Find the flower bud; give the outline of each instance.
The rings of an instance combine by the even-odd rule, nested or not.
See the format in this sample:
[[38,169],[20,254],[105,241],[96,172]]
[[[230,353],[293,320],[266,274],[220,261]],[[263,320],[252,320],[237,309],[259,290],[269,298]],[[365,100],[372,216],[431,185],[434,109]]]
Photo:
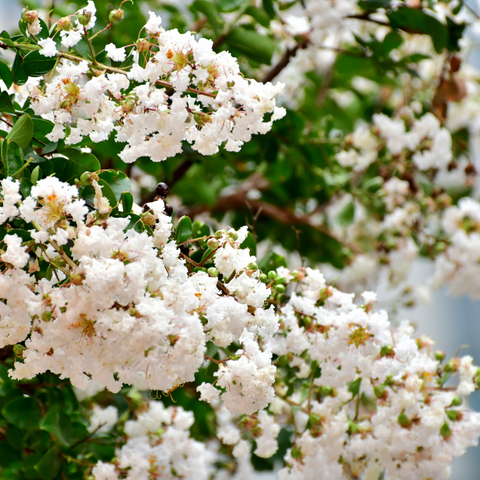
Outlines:
[[210,238],[207,242],[207,245],[210,250],[216,250],[220,245],[218,241],[214,238]]
[[451,430],[448,423],[446,422],[445,422],[440,429],[440,435],[444,437],[445,439],[449,438],[452,434]]
[[123,19],[124,15],[124,11],[119,8],[119,9],[114,10],[110,11],[109,16],[109,22],[112,23],[117,23],[121,21]]
[[138,39],[136,43],[136,48],[138,52],[150,51],[152,45],[148,40],[144,39]]
[[81,24],[83,26],[87,26],[90,22],[92,15],[92,13],[86,10],[81,11],[83,12],[77,14],[77,18],[80,25]]
[[258,266],[255,262],[251,262],[247,267],[249,270],[258,270]]
[[263,273],[261,273],[259,277],[260,281],[264,283],[266,283],[268,279],[267,275]]
[[461,397],[457,396],[455,397],[454,397],[452,401],[451,406],[453,406],[453,407],[462,405],[463,401],[463,399]]
[[286,278],[284,277],[277,277],[275,280],[275,284],[279,284],[284,285],[286,284]]
[[224,233],[223,231],[219,230],[215,232],[215,238],[218,239],[222,238],[222,237]]
[[38,18],[38,12],[35,10],[30,10],[27,6],[26,8],[22,10],[22,13],[21,18],[25,23],[30,25],[34,23]]
[[404,411],[402,409],[402,411],[399,415],[397,420],[399,425],[404,428],[408,428],[409,427],[411,423]]
[[69,17],[62,17],[57,23],[57,27],[61,30],[68,31],[72,30],[73,26],[71,21]]
[[210,267],[208,270],[208,274],[213,277],[218,277],[218,270],[214,267]]
[[273,271],[269,271],[267,275],[270,280],[274,280],[278,277],[277,276],[276,272],[272,270]]
[[394,351],[394,347],[391,345],[387,345],[383,347],[382,347],[380,351],[380,356],[385,357],[389,357],[394,356],[395,352]]
[[458,418],[461,412],[460,412],[456,410],[448,410],[446,413],[448,418],[452,421],[456,421]]
[[434,355],[435,355],[435,359],[440,362],[441,362],[445,359],[446,355],[444,351],[440,350],[439,350],[437,351],[436,351]]
[[231,230],[228,232],[228,236],[234,241],[236,241],[238,238],[238,234],[235,230]]
[[276,292],[279,293],[284,293],[285,291],[285,286],[280,284],[279,285],[275,285],[275,287],[274,287]]

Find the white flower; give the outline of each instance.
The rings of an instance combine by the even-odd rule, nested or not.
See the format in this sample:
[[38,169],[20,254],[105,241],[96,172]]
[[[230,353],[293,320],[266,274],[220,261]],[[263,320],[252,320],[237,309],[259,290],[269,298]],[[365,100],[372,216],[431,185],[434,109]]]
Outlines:
[[57,50],[55,41],[51,38],[48,38],[38,41],[38,45],[42,47],[39,52],[42,55],[46,57],[54,57],[58,52]]
[[117,62],[121,62],[125,61],[126,56],[126,52],[124,47],[117,48],[113,43],[109,43],[111,44],[106,45],[105,49],[109,58]]

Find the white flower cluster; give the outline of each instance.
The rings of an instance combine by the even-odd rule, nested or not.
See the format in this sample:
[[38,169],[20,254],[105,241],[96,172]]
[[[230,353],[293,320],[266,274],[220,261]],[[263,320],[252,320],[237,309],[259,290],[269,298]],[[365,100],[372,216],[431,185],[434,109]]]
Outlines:
[[[116,393],[124,383],[146,388],[167,391],[182,383],[191,381],[204,360],[207,339],[222,348],[239,341],[244,348],[220,370],[218,384],[228,389],[223,395],[228,407],[238,413],[253,412],[266,406],[272,399],[275,368],[271,363],[271,352],[258,344],[258,336],[272,336],[279,326],[273,307],[265,309],[264,303],[272,292],[259,278],[259,271],[248,268],[256,259],[238,246],[247,238],[246,226],[237,232],[230,230],[218,236],[215,263],[224,280],[224,286],[220,285],[217,278],[204,272],[189,272],[176,244],[169,241],[172,226],[170,218],[163,213],[164,203],[159,199],[149,204],[146,222],[154,226],[152,235],[127,228],[130,218],[107,218],[89,213],[84,201],[78,198],[77,188],[49,176],[32,187],[30,196],[21,201],[18,181],[2,180],[3,205],[0,209],[2,223],[18,217],[34,226],[30,233],[32,240],[22,245],[23,240],[11,231],[4,238],[6,247],[0,256],[5,270],[1,277],[0,341],[2,346],[26,340],[26,349],[13,374],[15,378],[31,378],[47,369],[71,380],[74,386],[85,390],[94,380]],[[43,278],[37,281],[25,269],[32,273],[40,269],[40,265],[51,265],[56,272],[52,279]]]
[[208,480],[213,471],[213,465],[214,455],[206,449],[204,444],[190,438],[189,429],[194,422],[193,413],[184,411],[181,407],[171,407],[165,408],[161,402],[149,402],[148,410],[138,415],[137,419],[127,421],[125,425],[125,432],[128,438],[125,444],[117,450],[115,463],[106,463],[99,461],[92,470],[92,474],[95,480],[116,480],[121,479],[134,480],[152,478],[182,478],[186,480]]
[[[417,119],[410,118],[407,122],[402,118],[391,118],[383,114],[377,114],[373,115],[373,121],[378,137],[363,125],[359,126],[355,131],[347,137],[347,141],[353,148],[340,151],[336,156],[337,161],[343,166],[350,167],[355,171],[365,170],[377,157],[378,153],[385,145],[391,155],[397,156],[405,152],[411,153],[411,159],[419,170],[427,170],[431,168],[445,170],[452,159],[452,145],[451,134],[447,129],[442,127],[437,118],[430,112]],[[412,112],[408,109],[402,109],[406,116],[411,116]]]
[[[133,53],[134,63],[127,74],[116,68],[108,70],[111,74],[96,69],[96,75],[89,79],[86,72],[91,73],[90,66],[86,60],[78,63],[62,59],[56,69],[56,74],[40,89],[36,88],[32,94],[32,107],[36,114],[55,122],[55,127],[47,137],[53,142],[64,138],[67,144],[76,144],[88,135],[93,142],[105,141],[113,131],[117,142],[129,142],[119,156],[128,164],[145,155],[155,161],[161,161],[182,151],[182,140],[190,143],[193,149],[205,155],[215,154],[223,143],[228,151],[236,151],[255,134],[263,134],[269,131],[273,121],[285,116],[285,110],[275,106],[275,97],[282,92],[283,85],[263,84],[242,76],[236,59],[225,51],[216,54],[212,49],[213,41],[205,39],[196,40],[192,33],[180,34],[176,29],[165,31],[161,26],[161,18],[150,12],[150,19],[144,27],[159,48],[155,53],[148,53],[152,44],[146,39],[139,40]],[[126,50],[109,43],[105,49],[110,58],[119,62],[125,60]],[[46,56],[55,56],[53,39],[42,40],[40,53]],[[94,21],[95,8],[93,2],[89,2],[89,7],[79,11],[89,15],[90,23]],[[147,52],[149,59],[145,66],[140,66],[140,60]],[[66,32],[69,40],[77,30],[72,27]],[[269,121],[264,121],[264,115],[272,113]],[[171,93],[164,87],[171,87]]]
[[[364,292],[362,305],[353,304],[353,297],[328,286],[318,271],[307,269],[296,272],[297,286],[289,301],[281,310],[282,328],[270,343],[275,354],[300,357],[300,362],[289,361],[296,366],[304,362],[303,357],[318,362],[321,374],[315,378],[306,392],[297,391],[290,397],[277,398],[270,408],[281,420],[292,404],[296,411],[294,418],[296,433],[293,446],[287,454],[287,466],[279,472],[278,479],[316,479],[379,478],[382,474],[389,479],[449,478],[451,457],[463,455],[467,447],[476,445],[480,434],[480,415],[465,408],[459,395],[468,395],[475,390],[478,370],[472,363],[472,357],[457,358],[443,366],[431,351],[433,342],[425,337],[414,340],[412,327],[404,321],[398,328],[391,328],[386,312],[372,312],[377,296],[372,292]],[[460,383],[457,389],[441,388],[447,376],[456,372],[460,375]],[[277,391],[283,396],[280,384]]]
[[442,223],[443,230],[448,236],[448,245],[444,252],[436,258],[435,269],[432,279],[433,286],[438,287],[447,282],[450,293],[456,296],[469,295],[474,299],[480,299],[480,204],[472,198],[461,198],[458,204],[447,209],[443,214]]

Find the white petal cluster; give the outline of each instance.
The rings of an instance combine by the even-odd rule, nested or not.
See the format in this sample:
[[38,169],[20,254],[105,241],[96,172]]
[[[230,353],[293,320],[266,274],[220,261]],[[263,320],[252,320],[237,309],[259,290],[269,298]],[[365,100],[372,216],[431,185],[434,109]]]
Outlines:
[[444,252],[436,258],[435,269],[432,279],[432,284],[437,287],[443,284],[448,284],[449,292],[455,296],[468,295],[477,300],[480,296],[480,204],[472,198],[462,198],[457,205],[447,209],[443,214],[442,223],[443,230],[448,236],[450,243]]
[[[193,149],[205,155],[215,154],[223,143],[228,151],[236,151],[255,134],[264,134],[270,130],[273,121],[285,115],[285,110],[276,106],[274,98],[282,92],[283,85],[263,84],[242,76],[236,59],[224,50],[218,54],[213,51],[211,40],[201,39],[197,41],[192,33],[181,34],[176,30],[163,31],[161,19],[151,12],[145,28],[147,32],[157,37],[158,51],[152,54],[147,64],[142,67],[139,62],[143,52],[134,51],[134,63],[128,73],[101,73],[89,79],[87,61],[77,64],[63,59],[58,66],[55,75],[45,86],[41,92],[37,89],[32,95],[32,107],[36,114],[55,122],[55,127],[48,137],[52,142],[65,138],[66,144],[76,144],[88,136],[94,142],[105,141],[113,132],[117,142],[129,142],[119,156],[129,164],[144,155],[157,162],[182,152],[182,141],[187,141]],[[126,49],[109,43],[106,48],[107,56],[118,63],[126,59]],[[61,32],[63,45],[69,47],[78,42],[80,27]],[[56,54],[55,42],[50,38],[40,42],[43,56],[52,56]],[[94,24],[95,7],[91,0],[85,9],[79,11],[90,14]],[[270,121],[264,121],[264,115],[272,113]],[[173,87],[173,93],[167,93],[165,86]],[[65,124],[70,126],[70,135],[66,135]]]
[[[359,478],[376,478],[382,474],[391,479],[449,478],[451,457],[462,455],[467,447],[475,445],[480,434],[480,415],[462,407],[458,395],[468,395],[476,388],[475,381],[478,371],[470,357],[458,358],[443,367],[431,352],[432,342],[424,337],[417,340],[413,338],[413,328],[405,322],[395,329],[391,328],[386,312],[372,311],[376,296],[366,291],[362,305],[353,304],[353,295],[344,294],[322,282],[318,272],[305,270],[297,273],[298,285],[290,300],[281,310],[282,328],[271,342],[273,352],[282,355],[305,355],[318,362],[321,373],[313,382],[309,393],[302,396],[296,391],[287,401],[296,406],[295,423],[297,432],[293,446],[286,457],[287,465],[279,474],[279,479],[348,479],[354,471]],[[459,373],[460,381],[457,392],[441,388],[444,372]]]
[[[18,181],[3,180],[3,219],[18,217],[32,225],[29,254],[23,239],[12,232],[4,237],[5,248],[0,257],[7,267],[1,279],[0,341],[4,345],[26,340],[22,361],[17,362],[13,377],[30,378],[47,370],[71,379],[74,386],[84,390],[95,382],[116,393],[124,383],[150,389],[167,391],[192,380],[203,362],[208,340],[223,348],[236,341],[244,346],[237,355],[219,368],[217,385],[228,390],[221,395],[228,407],[237,413],[252,413],[266,406],[272,399],[275,368],[271,363],[271,352],[259,345],[258,336],[272,336],[279,326],[273,307],[264,309],[264,303],[272,292],[259,279],[259,270],[247,268],[256,259],[239,246],[247,236],[246,228],[225,231],[218,239],[216,253],[222,259],[227,251],[234,269],[219,268],[225,286],[218,285],[218,278],[203,272],[189,272],[176,244],[169,240],[172,228],[170,217],[164,214],[164,202],[160,199],[148,204],[147,223],[154,226],[151,235],[127,228],[130,218],[105,218],[89,212],[76,187],[60,182],[56,177],[47,177],[31,188],[31,195],[22,201],[18,191]],[[25,270],[29,261],[34,263],[34,259],[54,266],[63,265],[51,279],[34,280]],[[204,387],[203,396],[210,400],[215,398],[215,387]],[[99,203],[105,200],[95,179],[91,183],[98,186]],[[65,246],[72,255],[66,256]]]
[[181,407],[171,407],[165,408],[161,402],[150,402],[148,410],[140,414],[137,419],[127,421],[125,425],[125,432],[127,436],[127,441],[121,448],[117,449],[115,464],[111,463],[98,462],[92,470],[94,480],[117,480],[121,478],[129,480],[134,480],[152,478],[182,478],[186,480],[208,480],[213,471],[213,464],[214,456],[202,443],[190,438],[189,429],[193,423],[193,413],[184,411]]

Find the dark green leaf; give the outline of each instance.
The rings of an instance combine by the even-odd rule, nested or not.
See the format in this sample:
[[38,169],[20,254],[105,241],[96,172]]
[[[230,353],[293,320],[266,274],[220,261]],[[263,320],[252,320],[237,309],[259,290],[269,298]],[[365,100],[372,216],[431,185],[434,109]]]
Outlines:
[[18,85],[23,85],[27,82],[28,78],[28,74],[24,70],[23,59],[19,53],[17,53],[14,60],[12,68],[12,74],[13,82]]
[[56,57],[46,57],[37,51],[33,51],[24,56],[23,62],[24,72],[29,76],[35,77],[43,75],[51,71],[55,66],[57,59]]
[[[100,169],[100,163],[94,155],[90,153],[84,153],[77,149],[73,148],[66,148],[61,151],[61,154],[66,156],[69,159],[61,158],[56,158],[52,159],[53,167],[53,171],[59,179],[68,183],[72,183],[76,178],[80,179],[81,174],[87,171],[94,172]],[[44,169],[42,163],[42,170]]]
[[105,181],[110,187],[114,193],[117,201],[120,201],[123,192],[130,192],[131,185],[129,179],[125,173],[112,170],[105,170],[99,173],[99,177]]
[[40,406],[36,399],[29,397],[22,397],[18,398],[15,398],[9,402],[3,407],[2,412],[3,416],[11,423],[17,427],[23,429],[33,429],[37,427],[42,419],[42,415]]
[[275,41],[267,36],[259,34],[255,31],[246,29],[241,27],[237,27],[232,29],[226,37],[226,43],[239,52],[260,63],[266,64],[270,64],[276,45]]
[[24,150],[30,142],[33,136],[34,126],[30,115],[25,113],[16,121],[13,127],[9,133],[6,138],[12,142],[16,142]]
[[13,176],[23,165],[23,152],[21,148],[17,143],[4,140],[2,146],[2,161],[4,165],[5,171],[5,176]]
[[431,15],[420,9],[406,8],[401,7],[396,10],[387,13],[392,28],[397,28],[412,33],[419,33],[428,34],[432,39],[436,52],[439,53],[446,47],[449,41],[449,30],[447,26]]
[[362,379],[360,378],[356,379],[358,380],[353,381],[349,384],[348,391],[351,392],[353,397],[357,395],[359,392]]
[[96,458],[100,460],[105,462],[109,461],[114,457],[115,453],[115,449],[114,445],[103,445],[94,443],[90,443],[89,448]]
[[251,255],[256,255],[256,243],[255,239],[251,233],[249,232],[246,238],[241,245],[242,248],[248,248],[250,252]]
[[133,205],[134,201],[133,196],[130,192],[123,192],[121,195],[121,200],[123,208],[123,213],[130,213],[132,210]]
[[10,467],[14,463],[19,462],[20,456],[19,452],[14,449],[7,441],[0,441],[0,467]]
[[355,206],[353,202],[354,201],[351,201],[345,205],[341,210],[337,216],[337,221],[340,226],[345,227],[349,225],[353,222],[355,213]]
[[270,17],[271,18],[273,19],[275,16],[274,1],[272,0],[262,0],[262,4],[263,8]]
[[9,113],[14,113],[15,111],[12,101],[9,94],[5,91],[2,91],[0,95],[0,111],[3,111]]
[[34,467],[35,469],[43,480],[50,480],[54,479],[57,475],[59,471],[60,467],[60,462],[59,453],[56,447],[53,447],[45,453],[40,460]]
[[191,237],[192,233],[192,222],[190,218],[184,215],[179,221],[176,228],[176,234],[175,239],[177,243],[183,243]]
[[0,62],[0,77],[4,82],[8,90],[11,86],[13,81],[11,69],[3,62]]
[[56,410],[50,410],[45,416],[42,421],[39,428],[48,432],[52,434],[55,438],[58,443],[62,446],[69,446],[69,437],[71,433],[72,426],[69,416]]
[[216,9],[214,3],[210,1],[206,0],[196,0],[191,4],[190,8],[194,11],[204,14],[212,28],[218,33],[223,22],[219,13]]
[[260,270],[267,272],[271,270],[276,270],[277,268],[282,266],[285,267],[287,266],[284,257],[279,255],[271,250],[270,252],[266,254],[264,258],[258,263]]
[[264,9],[256,7],[251,5],[246,9],[245,13],[249,15],[253,18],[261,25],[267,28],[269,27],[270,23],[270,17]]
[[24,177],[20,179],[20,189],[22,194],[24,198],[30,196],[31,189],[32,187],[32,183],[28,178]]
[[221,12],[232,12],[236,10],[243,4],[245,0],[218,0],[218,7]]

